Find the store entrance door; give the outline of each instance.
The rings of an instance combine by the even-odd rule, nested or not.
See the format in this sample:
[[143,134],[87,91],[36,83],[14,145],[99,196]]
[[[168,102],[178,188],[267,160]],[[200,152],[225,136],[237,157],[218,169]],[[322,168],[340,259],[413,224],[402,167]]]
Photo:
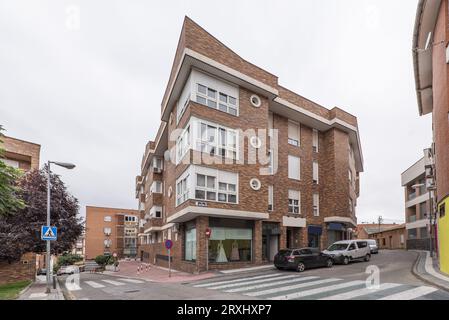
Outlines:
[[274,257],[279,250],[279,242],[280,232],[279,223],[263,223],[262,232],[262,257],[264,261],[274,261]]

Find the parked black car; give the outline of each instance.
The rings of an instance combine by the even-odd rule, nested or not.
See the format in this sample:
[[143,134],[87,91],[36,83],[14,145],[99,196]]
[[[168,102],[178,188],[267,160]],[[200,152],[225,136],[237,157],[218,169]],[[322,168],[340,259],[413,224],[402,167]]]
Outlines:
[[39,268],[37,271],[37,275],[46,275],[46,269],[44,268]]
[[281,250],[275,255],[274,260],[274,264],[276,268],[281,269],[292,269],[301,272],[309,268],[324,267],[332,267],[334,262],[332,258],[328,255],[321,252],[317,249],[313,248],[301,248],[299,249],[287,249]]

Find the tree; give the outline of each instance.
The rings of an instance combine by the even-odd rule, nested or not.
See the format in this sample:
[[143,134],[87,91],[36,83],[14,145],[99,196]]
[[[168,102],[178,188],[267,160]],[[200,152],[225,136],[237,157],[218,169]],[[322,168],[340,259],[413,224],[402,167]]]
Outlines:
[[[47,197],[47,165],[42,170],[34,170],[27,173],[17,182],[20,189],[19,195],[26,205],[23,209],[17,210],[14,214],[0,217],[0,259],[11,261],[16,260],[25,252],[43,253],[46,249],[46,243],[40,239],[40,232],[41,226],[46,225]],[[77,216],[79,209],[78,200],[68,193],[66,188],[59,176],[55,174],[51,174],[50,178],[51,184],[51,225],[56,226],[58,230],[58,239],[52,242],[51,248],[53,254],[60,254],[71,249],[74,244],[83,231],[82,220]]]
[[[17,210],[24,209],[25,205],[23,201],[17,196],[19,190],[16,184],[17,180],[21,177],[21,171],[8,165],[0,159],[0,216],[9,215]],[[3,158],[4,154],[4,150],[2,146],[3,141],[1,139],[3,135],[2,132],[4,129],[0,124],[0,158]]]

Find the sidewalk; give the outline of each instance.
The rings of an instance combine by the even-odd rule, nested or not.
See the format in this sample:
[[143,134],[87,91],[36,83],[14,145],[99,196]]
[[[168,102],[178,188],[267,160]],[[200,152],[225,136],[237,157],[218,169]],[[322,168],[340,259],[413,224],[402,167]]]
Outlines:
[[46,289],[46,276],[37,276],[35,282],[31,284],[28,288],[24,290],[16,300],[65,300],[62,292],[59,285],[58,281],[56,281],[56,289],[52,288],[49,294],[45,293]]
[[415,251],[418,255],[416,262],[412,269],[412,273],[417,277],[422,280],[443,290],[449,291],[449,276],[444,274],[439,271],[438,263],[438,259],[435,257],[431,259],[429,251],[419,251],[417,250]]
[[[155,282],[173,283],[180,282],[200,280],[209,278],[219,275],[215,272],[209,272],[198,274],[193,274],[179,271],[171,269],[171,278],[169,275],[168,268],[164,268],[162,267],[136,261],[121,261],[119,267],[119,271],[104,271],[103,274],[112,275],[110,276],[126,277],[145,280]],[[143,269],[141,271],[137,272],[139,266]]]

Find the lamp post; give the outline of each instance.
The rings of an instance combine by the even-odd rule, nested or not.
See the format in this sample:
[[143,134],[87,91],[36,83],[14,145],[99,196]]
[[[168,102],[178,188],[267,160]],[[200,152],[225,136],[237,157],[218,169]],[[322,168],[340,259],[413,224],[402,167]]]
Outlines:
[[[71,169],[75,168],[75,164],[68,163],[48,161],[47,166],[48,164],[47,173],[47,226],[50,226],[51,221],[50,220],[50,201],[51,197],[50,194],[51,190],[50,173],[51,172],[50,167],[52,163],[59,166],[63,167],[67,169]],[[50,250],[50,240],[45,240],[47,241],[46,246],[47,251],[46,258],[46,281],[47,285],[46,289],[46,293],[50,293],[51,292],[51,288],[50,265],[50,259],[51,255]]]

